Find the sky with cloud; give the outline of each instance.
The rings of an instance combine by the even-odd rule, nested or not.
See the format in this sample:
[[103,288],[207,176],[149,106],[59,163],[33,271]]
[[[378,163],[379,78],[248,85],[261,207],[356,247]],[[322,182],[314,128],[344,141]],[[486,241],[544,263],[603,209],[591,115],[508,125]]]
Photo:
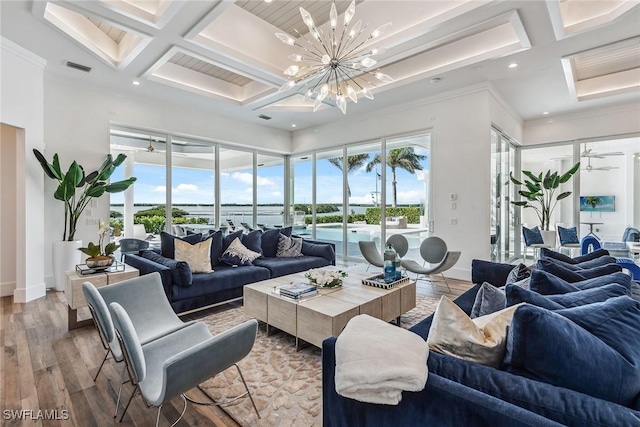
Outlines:
[[[215,178],[212,170],[174,168],[172,174],[172,198],[174,204],[213,204]],[[135,204],[165,204],[166,179],[164,166],[136,164],[134,171],[137,180],[133,187]],[[253,177],[251,169],[220,173],[221,197],[222,203],[251,204],[253,199]],[[326,160],[317,160],[317,203],[342,203],[342,173]],[[284,195],[284,166],[266,166],[258,168],[257,188],[259,204],[268,203],[282,203]],[[364,167],[350,173],[348,179],[351,190],[350,203],[373,205],[376,189],[380,191],[381,183],[374,172],[366,172]],[[416,204],[423,200],[426,193],[422,173],[410,174],[403,170],[397,170],[397,184],[398,204],[409,203]],[[312,190],[311,161],[294,164],[294,203],[312,203]],[[387,192],[388,204],[392,199],[391,172],[387,169]],[[122,193],[111,194],[111,203],[120,204],[125,201]],[[112,177],[112,181],[123,179],[123,168],[118,168]],[[421,163],[425,170],[429,170],[429,159]],[[421,154],[427,152],[415,150]]]

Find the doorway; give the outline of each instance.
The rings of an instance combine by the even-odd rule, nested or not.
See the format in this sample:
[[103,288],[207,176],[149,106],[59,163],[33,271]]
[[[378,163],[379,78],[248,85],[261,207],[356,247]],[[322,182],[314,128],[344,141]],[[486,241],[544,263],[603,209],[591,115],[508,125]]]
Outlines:
[[16,181],[18,156],[18,128],[0,123],[0,245],[0,296],[11,296],[16,287],[17,275],[16,265],[17,261],[16,255],[17,237],[17,206],[18,202]]

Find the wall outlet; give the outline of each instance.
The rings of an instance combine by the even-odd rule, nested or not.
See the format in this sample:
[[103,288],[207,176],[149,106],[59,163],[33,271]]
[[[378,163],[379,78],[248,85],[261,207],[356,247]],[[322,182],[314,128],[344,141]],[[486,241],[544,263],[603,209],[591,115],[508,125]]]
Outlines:
[[451,193],[450,196],[450,201],[455,201],[457,200],[457,196],[459,196],[455,193]]
[[457,218],[450,218],[450,225],[457,225],[458,223],[458,222]]
[[450,202],[450,209],[452,210],[456,210],[457,208],[457,203],[455,201],[451,201],[453,202]]

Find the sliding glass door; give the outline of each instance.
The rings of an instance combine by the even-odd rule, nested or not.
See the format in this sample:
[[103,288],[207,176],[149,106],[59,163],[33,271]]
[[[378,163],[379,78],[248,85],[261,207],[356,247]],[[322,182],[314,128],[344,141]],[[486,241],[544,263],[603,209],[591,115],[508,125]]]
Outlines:
[[490,227],[489,246],[492,261],[501,262],[509,262],[520,255],[519,245],[520,235],[515,231],[520,219],[516,217],[517,211],[511,201],[516,200],[515,187],[510,184],[510,174],[515,172],[515,147],[510,139],[494,127],[491,131],[491,192],[489,201],[490,211]]

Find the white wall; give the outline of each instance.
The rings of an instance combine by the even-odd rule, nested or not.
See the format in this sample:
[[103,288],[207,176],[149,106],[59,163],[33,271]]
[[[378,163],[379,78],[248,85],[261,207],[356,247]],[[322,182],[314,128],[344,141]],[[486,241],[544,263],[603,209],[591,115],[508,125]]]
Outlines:
[[546,118],[541,120],[529,121],[524,124],[524,137],[522,141],[525,145],[564,141],[585,138],[593,138],[607,136],[629,134],[640,132],[640,102],[619,106],[567,115]]
[[[493,122],[517,139],[521,137],[520,122],[495,92],[491,85],[478,85],[439,96],[425,99],[362,116],[348,116],[350,120],[294,133],[293,144],[294,153],[308,152],[315,149],[431,128],[433,135],[432,163],[434,184],[433,196],[435,229],[434,234],[445,239],[450,250],[462,250],[461,260],[446,274],[463,279],[470,279],[471,259],[476,258],[489,259],[490,251],[489,234],[489,221],[491,126]],[[457,210],[451,211],[449,200],[450,194],[457,194]],[[457,218],[457,225],[450,225],[451,218]]]
[[[15,173],[16,202],[14,206],[1,205],[2,215],[15,215],[15,232],[18,237],[14,249],[16,258],[15,267],[16,286],[13,292],[14,302],[27,302],[45,295],[44,272],[42,256],[45,252],[44,235],[43,172],[32,153],[32,149],[36,148],[42,150],[44,146],[43,108],[44,92],[43,74],[46,62],[12,42],[4,38],[0,38],[0,83],[0,122],[17,128],[15,135],[17,147],[16,154]],[[5,255],[4,247],[0,257]]]
[[16,286],[16,264],[17,260],[15,249],[17,241],[16,227],[17,223],[16,212],[17,197],[16,180],[17,138],[17,128],[0,123],[0,209],[2,213],[0,220],[0,296],[11,296]]
[[[76,81],[54,76],[47,75],[45,79],[45,102],[46,158],[51,159],[54,153],[58,152],[62,166],[65,170],[74,159],[88,171],[96,169],[110,150],[109,131],[111,124],[115,124],[188,136],[206,138],[285,153],[290,152],[291,146],[290,132],[242,122],[214,115],[201,110],[139,97],[135,98],[114,95],[99,87],[80,84]],[[45,246],[50,249],[53,241],[62,239],[64,217],[63,204],[52,197],[55,188],[54,181],[47,178],[45,185],[45,208],[47,212]],[[107,194],[99,199],[96,206],[83,214],[75,237],[86,243],[96,239],[96,226],[87,224],[88,219],[109,218],[109,198]],[[45,274],[48,283],[52,283],[51,250],[47,249],[45,253]]]

